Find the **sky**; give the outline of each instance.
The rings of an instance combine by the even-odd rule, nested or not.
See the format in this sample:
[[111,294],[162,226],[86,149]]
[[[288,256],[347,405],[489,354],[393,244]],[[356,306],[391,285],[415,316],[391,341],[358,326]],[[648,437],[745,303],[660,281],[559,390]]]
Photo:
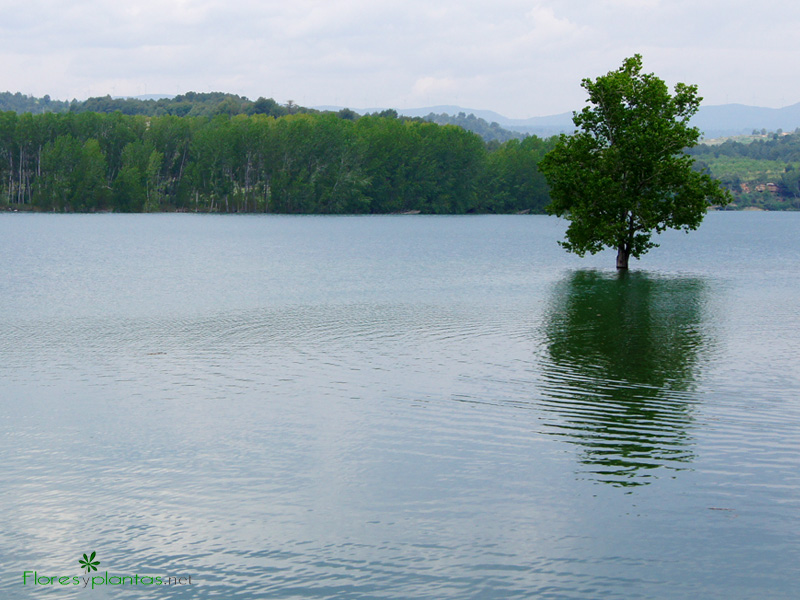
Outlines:
[[426,0],[0,0],[0,90],[64,100],[75,98],[220,91],[310,106],[331,105],[355,108],[412,108],[443,105],[492,110],[511,118],[543,116],[581,109],[587,97],[579,82],[619,68],[624,58],[640,52],[646,72],[653,72],[671,85],[680,82],[697,84],[705,105],[736,103],[777,108],[800,102],[800,78],[796,77],[800,43],[800,3],[778,0]]

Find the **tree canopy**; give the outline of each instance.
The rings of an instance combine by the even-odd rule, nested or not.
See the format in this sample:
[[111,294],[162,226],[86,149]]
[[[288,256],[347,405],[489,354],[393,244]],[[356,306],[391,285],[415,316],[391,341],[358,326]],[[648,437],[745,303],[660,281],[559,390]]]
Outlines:
[[553,143],[534,137],[489,145],[462,128],[400,117],[393,111],[359,118],[349,112],[269,115],[276,107],[264,100],[253,115],[178,116],[172,115],[150,116],[78,111],[39,114],[0,112],[0,209],[89,212],[98,211],[144,212],[168,211],[316,213],[334,214],[418,212],[432,214],[542,212],[548,200],[547,187],[535,165]]
[[638,54],[625,60],[620,68],[596,79],[584,79],[581,85],[588,93],[588,106],[572,116],[577,132],[570,136],[562,135],[553,150],[546,155],[538,167],[549,182],[551,201],[546,210],[570,221],[563,247],[582,256],[587,252],[594,254],[606,247],[617,248],[617,269],[627,269],[630,256],[639,257],[657,244],[652,241],[652,232],[659,233],[668,228],[691,230],[698,228],[710,204],[726,204],[730,197],[711,176],[691,169],[693,160],[684,150],[697,144],[701,131],[689,125],[689,120],[697,111],[701,102],[696,86],[677,83],[672,95],[664,81],[654,75],[642,73],[642,57]]

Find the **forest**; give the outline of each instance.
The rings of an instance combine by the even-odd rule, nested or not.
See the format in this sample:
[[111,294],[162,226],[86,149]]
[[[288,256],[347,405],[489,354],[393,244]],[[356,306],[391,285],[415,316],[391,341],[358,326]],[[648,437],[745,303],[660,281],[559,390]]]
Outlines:
[[729,208],[755,207],[770,210],[800,210],[800,130],[792,133],[755,131],[753,135],[727,139],[718,143],[704,143],[687,151],[695,160],[695,168],[706,171],[719,180],[734,194],[735,204]]
[[13,111],[19,114],[26,113],[36,114],[74,112],[96,112],[105,113],[120,112],[125,115],[169,116],[215,116],[221,114],[233,115],[244,114],[265,114],[277,117],[297,113],[317,113],[320,111],[296,105],[291,99],[284,106],[273,99],[261,97],[254,101],[242,96],[220,92],[189,92],[173,97],[164,97],[156,99],[129,98],[113,98],[109,95],[100,97],[91,97],[86,100],[59,101],[51,99],[49,95],[39,98],[18,93],[2,92],[0,96],[0,111]]
[[[362,116],[349,109],[326,112],[261,97],[254,101],[233,94],[189,92],[172,98],[151,99],[97,97],[82,101],[64,101],[0,92],[0,209],[70,212],[120,211],[127,212],[170,211],[366,214],[377,213],[544,213],[549,200],[548,186],[536,165],[554,145],[556,138],[523,137],[472,115],[429,114],[425,119],[402,117],[393,110]],[[754,207],[772,210],[800,209],[800,133],[754,131],[752,136],[707,142],[688,150],[698,170],[707,171],[733,193],[735,201],[728,209]]]
[[460,127],[398,117],[394,111],[360,117],[353,112],[319,113],[265,102],[253,110],[209,115],[139,114],[85,110],[34,113],[0,112],[0,204],[8,209],[68,212],[143,212],[168,211],[356,214],[416,212],[434,214],[543,212],[549,198],[545,180],[536,167],[553,142],[532,136],[521,140],[484,142],[481,137]]

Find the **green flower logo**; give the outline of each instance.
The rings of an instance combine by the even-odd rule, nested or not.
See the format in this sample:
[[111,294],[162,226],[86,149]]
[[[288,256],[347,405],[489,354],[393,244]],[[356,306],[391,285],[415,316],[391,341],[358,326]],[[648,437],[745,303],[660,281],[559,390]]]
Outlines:
[[95,550],[88,556],[83,553],[83,558],[79,559],[79,563],[87,574],[92,571],[97,571],[97,567],[100,563],[99,559],[94,561],[96,554]]

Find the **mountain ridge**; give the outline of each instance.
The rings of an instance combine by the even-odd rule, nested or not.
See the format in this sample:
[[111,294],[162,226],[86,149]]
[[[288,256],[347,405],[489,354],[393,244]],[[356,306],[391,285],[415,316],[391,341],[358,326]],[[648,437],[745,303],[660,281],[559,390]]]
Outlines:
[[[705,138],[750,134],[755,129],[793,131],[800,126],[800,102],[789,106],[778,108],[757,107],[742,104],[702,105],[692,121],[693,125],[698,127]],[[485,119],[489,123],[495,122],[509,130],[542,136],[556,135],[560,133],[570,133],[573,129],[572,112],[521,119],[508,118],[494,111],[488,110],[467,108],[455,105],[438,105],[426,107],[403,109],[396,109],[398,114],[411,117],[427,117],[430,113],[455,115],[461,112]],[[351,109],[360,114],[379,112],[384,108],[369,108],[367,109]],[[338,110],[342,107],[325,106],[316,108],[322,110]]]
[[[271,99],[259,98],[255,103],[245,97],[222,93],[200,93],[190,92],[177,96],[161,94],[127,97],[126,100],[139,101],[143,106],[127,106],[124,99],[109,96],[92,98],[82,102],[53,100],[47,95],[40,99],[16,93],[0,93],[0,111],[31,112],[58,112],[70,110],[104,112],[116,110],[133,111],[129,114],[145,114],[158,108],[163,104],[165,111],[183,116],[188,110],[190,115],[223,113],[230,114],[264,112],[277,116],[307,109],[296,106],[282,105]],[[780,108],[769,108],[740,104],[702,105],[691,122],[701,130],[706,139],[749,134],[760,130],[792,132],[800,127],[800,102]],[[395,109],[378,108],[350,109],[350,114],[380,113],[391,109],[401,116],[427,118],[432,115],[467,116],[471,115],[484,120],[490,127],[493,123],[512,132],[547,137],[573,131],[572,112],[526,118],[510,118],[492,110],[468,108],[449,104],[415,108]],[[316,106],[316,110],[342,111],[345,107],[334,106]],[[190,103],[204,102],[202,109],[191,110]],[[167,100],[181,100],[181,107],[172,107]]]

